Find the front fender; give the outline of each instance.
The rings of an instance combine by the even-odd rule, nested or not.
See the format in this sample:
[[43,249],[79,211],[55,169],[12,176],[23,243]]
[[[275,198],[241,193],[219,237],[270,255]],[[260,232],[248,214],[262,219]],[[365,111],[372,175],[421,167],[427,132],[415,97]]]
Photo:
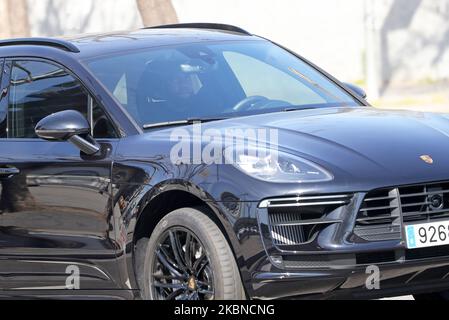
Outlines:
[[[181,192],[196,198],[206,208],[209,215],[219,226],[227,239],[242,273],[243,282],[251,277],[246,269],[245,257],[242,253],[241,246],[235,227],[237,220],[235,211],[230,210],[228,203],[218,199],[208,192],[207,188],[212,188],[217,181],[214,167],[203,166],[178,171],[183,172],[196,172],[190,176],[190,180],[183,179],[179,176],[173,179],[173,171],[162,170],[154,166],[146,166],[141,162],[133,166],[128,163],[115,163],[114,174],[116,178],[114,182],[113,199],[114,214],[120,241],[119,256],[119,262],[124,284],[131,289],[138,289],[135,271],[135,255],[136,231],[142,222],[146,209],[164,195],[174,192]],[[240,206],[243,210],[247,210],[247,206]],[[249,216],[246,212],[243,216]]]

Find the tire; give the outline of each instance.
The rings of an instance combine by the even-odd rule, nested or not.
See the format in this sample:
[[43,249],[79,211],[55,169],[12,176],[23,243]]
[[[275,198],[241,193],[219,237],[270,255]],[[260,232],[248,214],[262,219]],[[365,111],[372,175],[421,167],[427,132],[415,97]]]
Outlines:
[[149,240],[143,239],[136,244],[136,258],[138,279],[143,299],[148,300],[243,300],[245,296],[238,267],[232,252],[224,236],[218,227],[209,217],[199,210],[191,208],[184,208],[172,212],[162,219],[155,228]]

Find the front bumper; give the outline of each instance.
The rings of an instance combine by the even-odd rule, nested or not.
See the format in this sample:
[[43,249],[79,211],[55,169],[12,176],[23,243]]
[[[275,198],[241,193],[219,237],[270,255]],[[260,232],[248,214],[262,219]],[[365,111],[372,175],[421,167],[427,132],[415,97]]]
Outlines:
[[366,266],[357,266],[341,268],[306,270],[288,272],[281,270],[266,272],[253,273],[253,290],[255,299],[280,299],[293,298],[326,299],[372,299],[385,297],[444,291],[449,289],[449,258],[443,259],[430,259],[419,261],[398,263],[398,262],[378,265],[380,281],[377,286],[373,286],[372,270]]
[[[403,238],[381,241],[367,241],[354,235],[354,227],[359,210],[366,196],[365,192],[352,195],[342,206],[325,215],[325,222],[319,225],[320,231],[303,243],[295,243],[294,229],[276,229],[272,227],[276,224],[282,226],[299,223],[301,219],[292,222],[278,218],[274,219],[270,217],[269,206],[259,205],[256,210],[259,230],[266,257],[259,262],[251,274],[251,297],[258,299],[304,298],[325,299],[343,299],[347,298],[363,299],[441,291],[449,290],[449,247],[442,247],[412,250],[407,249]],[[330,196],[312,201],[334,202],[343,198]],[[285,211],[283,205],[277,213]],[[260,204],[267,204],[266,200]],[[311,221],[316,224],[316,219]]]

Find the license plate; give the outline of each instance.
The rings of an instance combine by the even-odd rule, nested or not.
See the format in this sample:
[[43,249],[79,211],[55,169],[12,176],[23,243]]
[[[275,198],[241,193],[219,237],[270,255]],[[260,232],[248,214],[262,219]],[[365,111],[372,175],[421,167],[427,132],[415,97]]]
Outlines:
[[414,249],[449,245],[449,221],[441,221],[439,222],[430,223],[411,225],[407,225],[405,228],[405,232],[407,243],[407,249]]

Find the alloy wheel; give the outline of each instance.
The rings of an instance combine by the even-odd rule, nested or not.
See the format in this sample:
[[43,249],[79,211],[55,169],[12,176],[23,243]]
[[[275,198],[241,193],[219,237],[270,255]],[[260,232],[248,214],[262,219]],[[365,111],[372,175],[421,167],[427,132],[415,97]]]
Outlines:
[[153,264],[150,277],[151,281],[150,285],[154,298],[161,300],[213,300],[215,295],[213,272],[208,255],[203,245],[194,233],[185,228],[179,227],[173,227],[165,232],[159,239],[154,255]]

